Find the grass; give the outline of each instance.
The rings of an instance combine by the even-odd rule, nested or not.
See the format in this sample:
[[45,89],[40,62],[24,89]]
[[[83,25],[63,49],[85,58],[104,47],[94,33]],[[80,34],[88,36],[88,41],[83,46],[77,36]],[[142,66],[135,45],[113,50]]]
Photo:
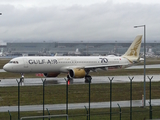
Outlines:
[[[90,119],[93,120],[109,120],[110,118],[110,109],[106,108],[104,109],[91,109],[90,114]],[[132,119],[135,120],[140,120],[149,119],[149,109],[147,108],[134,107],[136,108],[132,108]],[[68,110],[69,120],[86,120],[87,118],[87,114],[85,108],[84,109],[78,110]],[[43,112],[41,111],[36,111],[32,112],[21,112],[20,115],[21,117],[32,116],[43,116]],[[124,120],[129,120],[130,118],[130,108],[122,108],[121,111],[122,109],[121,119]],[[120,119],[119,108],[112,108],[112,114],[111,116],[113,120],[118,120]],[[160,118],[160,108],[158,107],[153,107],[153,113],[152,117],[153,119],[157,119]],[[59,115],[64,114],[67,112],[64,110],[60,110],[58,111],[49,111],[51,115]],[[9,120],[9,114],[7,113],[0,113],[0,119],[3,120]],[[16,120],[18,115],[17,116],[17,112],[11,112],[12,118],[12,120]],[[64,117],[59,117],[55,118],[51,118],[50,120],[66,120],[66,118]],[[45,115],[48,115],[48,113],[45,109]],[[38,120],[43,120],[41,119],[35,119]],[[48,120],[48,118],[44,119],[47,120]]]
[[[20,88],[20,95],[21,105],[27,105],[42,104],[43,102],[43,90],[42,86],[24,86]],[[45,87],[45,104],[58,104],[65,103],[66,101],[66,86],[64,85],[50,85]],[[69,103],[79,103],[88,102],[88,88],[89,90],[88,84],[81,84],[77,85],[69,85],[69,89],[68,93]],[[91,102],[103,102],[110,101],[110,84],[91,84]],[[0,106],[11,106],[16,105],[18,104],[17,99],[18,101],[18,91],[17,87],[1,87],[0,90]],[[112,86],[112,99],[113,101],[130,100],[130,84],[128,83],[123,83],[117,84],[119,83],[114,83]],[[133,100],[137,100],[142,99],[143,89],[143,83],[140,82],[138,83],[133,82],[132,85],[133,83],[132,90],[133,88],[132,96]],[[152,99],[159,99],[160,93],[160,82],[152,82]],[[148,100],[149,96],[149,83],[146,83],[146,97]]]
[[3,66],[11,60],[9,59],[0,59],[0,69],[3,69]]

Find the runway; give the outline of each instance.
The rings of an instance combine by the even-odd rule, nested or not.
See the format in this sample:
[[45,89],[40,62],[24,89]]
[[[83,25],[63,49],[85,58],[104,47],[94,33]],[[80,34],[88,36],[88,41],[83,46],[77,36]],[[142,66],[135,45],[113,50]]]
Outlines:
[[[125,69],[144,69],[144,65],[134,65],[132,66]],[[155,64],[151,65],[146,65],[146,69],[147,69],[160,68],[160,64]]]
[[[130,81],[129,77],[131,78],[134,77],[133,80],[133,82],[143,82],[144,76],[142,75],[133,75],[135,76],[93,76],[92,79],[92,84],[101,83],[110,83],[109,78],[112,79],[113,77],[113,83],[125,83],[130,82]],[[49,84],[56,84],[54,85],[60,84],[58,85],[66,84],[66,82],[64,78],[41,78],[43,79],[39,78],[25,78],[24,81],[25,82],[21,84],[24,86],[32,86],[43,85],[42,80],[46,79],[48,85]],[[17,86],[18,84],[16,80],[17,79],[1,79],[0,86],[1,87],[13,86]],[[150,75],[146,75],[146,82],[149,82],[148,76],[150,78],[153,76],[153,77],[152,81],[156,82],[160,81],[160,75]],[[84,79],[74,79],[74,83],[72,84],[85,84],[84,81]],[[19,80],[18,78],[17,80]]]
[[[21,112],[24,111],[42,111],[43,109],[43,105],[27,105],[23,106],[20,106],[20,110]],[[45,107],[45,111],[47,107],[48,110],[65,110],[66,108],[66,104],[46,104]],[[90,104],[90,108],[97,108],[95,109],[102,108],[110,108],[110,102],[94,102]],[[68,109],[72,110],[75,109],[85,109],[85,105],[88,109],[89,103],[70,103],[72,104],[68,104]],[[112,108],[116,108],[118,107],[117,103],[118,105],[119,103],[120,107],[130,107],[130,101],[113,101],[112,104]],[[18,110],[18,106],[3,106],[1,107],[0,108],[0,112],[7,112],[9,110],[11,112],[17,112]],[[142,100],[132,100],[132,107],[141,107],[142,105]],[[160,99],[152,99],[152,106],[159,106],[160,104]],[[146,100],[146,106],[149,106],[149,100]]]

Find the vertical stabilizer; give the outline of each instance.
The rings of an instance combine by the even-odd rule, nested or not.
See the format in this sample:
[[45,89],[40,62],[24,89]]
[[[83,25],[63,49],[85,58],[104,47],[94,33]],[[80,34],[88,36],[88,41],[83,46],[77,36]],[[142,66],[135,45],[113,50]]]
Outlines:
[[137,62],[139,59],[140,48],[141,48],[142,35],[138,35],[128,49],[124,55],[121,56],[125,58],[126,58],[130,61],[133,62]]

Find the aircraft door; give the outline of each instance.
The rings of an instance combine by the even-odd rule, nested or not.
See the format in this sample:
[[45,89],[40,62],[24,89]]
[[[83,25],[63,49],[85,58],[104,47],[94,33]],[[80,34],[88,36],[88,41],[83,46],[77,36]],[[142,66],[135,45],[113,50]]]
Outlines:
[[28,63],[26,58],[23,59],[24,63],[24,68],[28,68]]

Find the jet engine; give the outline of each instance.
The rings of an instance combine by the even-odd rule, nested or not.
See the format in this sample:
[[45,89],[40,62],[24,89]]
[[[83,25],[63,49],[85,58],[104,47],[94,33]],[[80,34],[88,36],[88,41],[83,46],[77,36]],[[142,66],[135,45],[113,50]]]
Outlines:
[[83,69],[74,69],[69,71],[69,76],[72,78],[84,78],[86,74],[86,71]]
[[44,73],[42,74],[46,77],[56,77],[61,73]]

